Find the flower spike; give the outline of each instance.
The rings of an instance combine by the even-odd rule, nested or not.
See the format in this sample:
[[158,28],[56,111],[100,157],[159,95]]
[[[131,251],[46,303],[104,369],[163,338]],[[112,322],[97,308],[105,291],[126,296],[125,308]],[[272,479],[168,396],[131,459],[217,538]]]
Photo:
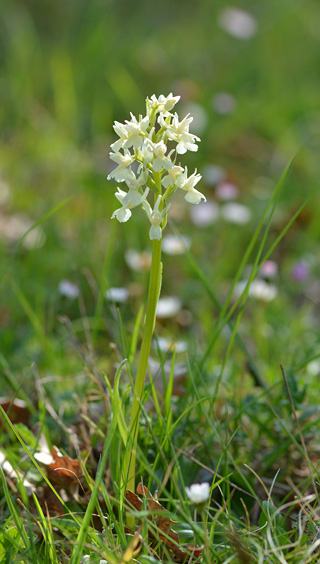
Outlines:
[[[201,139],[188,131],[193,119],[189,114],[180,122],[177,113],[171,113],[180,98],[171,93],[167,96],[162,95],[158,97],[154,94],[146,100],[146,116],[137,118],[131,113],[131,120],[126,120],[124,124],[116,121],[113,128],[119,139],[112,144],[110,157],[117,165],[109,174],[108,179],[113,179],[119,182],[125,182],[128,188],[128,193],[118,188],[116,196],[122,206],[114,212],[112,216],[122,223],[129,220],[135,207],[142,206],[151,224],[149,231],[150,240],[160,240],[162,236],[162,231],[166,224],[166,216],[171,204],[165,204],[177,189],[182,189],[185,193],[185,200],[190,203],[197,204],[202,200],[206,201],[205,196],[194,188],[202,177],[196,171],[188,177],[188,170],[175,162],[178,156],[190,151],[198,151],[197,143]],[[156,194],[156,200],[153,210],[147,198],[151,190]],[[167,142],[176,146],[168,152]],[[163,198],[161,190],[166,190]]]

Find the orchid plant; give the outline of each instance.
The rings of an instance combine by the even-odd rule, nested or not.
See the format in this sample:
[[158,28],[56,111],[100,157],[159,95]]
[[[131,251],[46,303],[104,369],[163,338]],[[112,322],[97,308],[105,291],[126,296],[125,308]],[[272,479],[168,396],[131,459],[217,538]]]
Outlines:
[[150,224],[149,236],[153,243],[148,295],[142,342],[134,388],[129,434],[132,444],[127,448],[128,456],[125,467],[125,477],[128,488],[134,491],[135,477],[136,442],[138,433],[140,405],[143,391],[156,315],[156,309],[160,293],[162,269],[161,260],[161,246],[162,232],[167,222],[167,215],[171,205],[168,201],[177,189],[184,190],[186,201],[192,204],[199,204],[202,200],[206,201],[205,196],[195,188],[201,178],[196,169],[189,177],[187,167],[183,168],[178,158],[188,151],[197,151],[199,138],[188,131],[193,119],[189,114],[180,122],[178,114],[171,112],[181,97],[171,94],[167,96],[161,95],[158,98],[154,95],[146,99],[146,116],[137,118],[131,113],[131,120],[126,120],[124,124],[115,121],[114,129],[119,138],[111,146],[110,158],[117,165],[108,177],[126,185],[127,191],[117,188],[116,197],[122,206],[115,210],[112,216],[122,223],[131,219],[133,209],[141,206]]

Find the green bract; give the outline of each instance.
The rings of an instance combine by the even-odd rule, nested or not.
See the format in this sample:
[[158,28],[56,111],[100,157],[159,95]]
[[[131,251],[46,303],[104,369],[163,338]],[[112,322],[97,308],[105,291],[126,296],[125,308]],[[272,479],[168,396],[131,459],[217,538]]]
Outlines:
[[[175,162],[179,153],[183,154],[188,151],[197,151],[198,147],[195,141],[201,141],[197,136],[189,132],[189,127],[193,119],[189,114],[180,122],[177,112],[172,115],[171,111],[180,98],[171,93],[166,97],[161,94],[158,98],[154,95],[146,99],[146,117],[139,116],[139,120],[131,113],[131,120],[126,120],[124,124],[115,121],[114,129],[119,138],[111,147],[110,157],[118,166],[109,174],[108,179],[114,179],[127,185],[128,193],[117,187],[116,196],[122,206],[113,213],[112,218],[116,217],[119,222],[126,222],[131,216],[133,207],[142,206],[151,224],[149,235],[151,240],[160,240],[162,236],[162,230],[166,224],[166,215],[171,205],[166,202],[178,187],[186,192],[185,198],[189,203],[198,204],[202,200],[206,201],[205,196],[193,187],[200,181],[201,177],[196,171],[188,177],[188,170]],[[154,204],[152,207],[147,199],[150,192],[154,192]],[[168,152],[167,141],[177,146]]]

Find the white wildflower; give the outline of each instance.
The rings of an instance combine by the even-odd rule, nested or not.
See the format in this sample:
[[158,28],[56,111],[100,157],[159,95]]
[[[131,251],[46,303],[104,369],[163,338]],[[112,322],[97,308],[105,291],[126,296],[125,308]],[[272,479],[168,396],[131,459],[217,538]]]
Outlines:
[[64,280],[66,279],[60,281],[58,288],[58,290],[61,295],[66,297],[70,299],[74,299],[78,297],[79,295],[79,290],[78,286],[68,280]]
[[149,116],[151,113],[151,111],[157,111],[166,114],[172,110],[176,103],[180,100],[180,96],[174,96],[171,92],[167,97],[161,94],[158,98],[153,94],[149,100],[147,97],[147,115]]
[[129,210],[140,205],[146,198],[149,192],[149,191],[148,187],[142,195],[136,188],[131,188],[124,197],[121,203],[125,206],[129,206]]
[[198,204],[203,199],[205,202],[206,200],[205,196],[201,192],[197,191],[194,187],[201,179],[201,174],[196,174],[197,170],[188,178],[188,171],[186,166],[185,169],[178,177],[176,181],[176,185],[187,192],[185,196],[186,201],[193,204]]
[[[277,287],[275,285],[267,283],[264,279],[256,279],[251,282],[250,287],[248,292],[248,296],[263,302],[269,302],[275,299],[278,293]],[[241,297],[247,287],[248,281],[240,281],[235,285],[234,292],[234,297]]]
[[112,287],[107,290],[106,289],[105,295],[106,299],[112,302],[117,303],[125,303],[129,297],[129,293],[127,289],[123,287]]
[[241,225],[249,222],[251,218],[251,213],[250,209],[246,206],[242,204],[235,202],[231,202],[226,204],[221,207],[221,214],[224,219],[228,222]]
[[201,202],[196,206],[192,206],[190,213],[191,219],[194,224],[200,227],[204,227],[210,225],[218,220],[219,216],[219,207],[217,203],[212,201],[206,202],[208,203]]
[[191,242],[189,238],[184,236],[179,236],[171,234],[163,238],[162,250],[167,254],[172,255],[179,255],[184,253],[185,249],[189,249],[191,245]]
[[168,205],[160,211],[159,208],[161,200],[161,196],[158,197],[153,210],[150,205],[147,201],[143,201],[142,205],[146,213],[151,224],[151,227],[149,231],[149,235],[151,240],[160,240],[162,236],[161,224],[164,217],[171,206],[171,204]]
[[163,319],[176,316],[179,311],[180,311],[182,306],[181,301],[178,296],[164,296],[159,298],[157,306],[156,314],[157,318]]
[[185,487],[186,494],[190,501],[195,505],[200,505],[208,501],[210,496],[210,485],[207,481],[203,483],[199,484],[193,484],[189,487]]
[[159,172],[164,168],[164,169],[169,170],[174,166],[170,158],[165,156],[167,149],[167,147],[163,141],[162,139],[161,141],[153,146],[153,152],[155,156],[155,158],[153,161],[152,166],[154,171]]
[[138,252],[137,250],[129,248],[125,252],[125,258],[128,266],[133,270],[139,272],[149,270],[151,265],[151,260],[152,256],[150,252],[146,251],[142,252]]
[[231,35],[238,39],[245,40],[252,38],[256,34],[258,26],[257,22],[253,15],[250,13],[234,7],[226,7],[222,12],[219,17],[219,23],[222,28]]
[[189,346],[187,342],[188,341],[180,340],[174,341],[166,338],[164,337],[158,337],[158,339],[152,343],[154,347],[154,348],[158,349],[162,352],[166,353],[175,351],[177,354],[186,352],[188,350]]
[[149,173],[148,169],[142,169],[142,171],[138,177],[131,171],[133,173],[124,180],[129,188],[134,188],[137,190],[141,187],[142,187],[146,184],[149,174]]
[[121,124],[120,122],[116,121],[113,127],[113,128],[119,137],[119,139],[110,146],[113,151],[117,152],[123,147],[125,143],[128,139],[128,135],[127,130],[125,124]]
[[173,186],[176,182],[177,177],[185,170],[180,166],[176,165],[174,165],[171,169],[167,170],[168,174],[162,178],[162,185],[166,188],[170,187],[168,186]]
[[200,138],[193,134],[189,133],[189,126],[193,119],[192,117],[188,117],[189,113],[180,123],[176,112],[172,117],[171,123],[167,123],[164,116],[160,113],[158,120],[159,125],[166,128],[166,136],[170,139],[178,143],[176,150],[178,154],[183,154],[189,150],[192,151],[197,151],[198,147],[194,140],[200,141]]
[[123,155],[119,152],[115,153],[110,153],[110,158],[119,165],[107,176],[108,180],[112,178],[120,182],[132,178],[133,173],[130,169],[126,168],[131,165],[134,159],[130,152],[126,150]]
[[111,219],[116,217],[119,222],[125,222],[129,220],[132,214],[131,209],[141,204],[146,199],[149,192],[148,187],[142,195],[138,190],[133,188],[127,193],[118,187],[118,191],[115,195],[119,201],[122,205],[122,207],[114,211],[111,217]]
[[124,148],[128,148],[132,146],[138,149],[142,145],[145,135],[146,137],[146,132],[149,125],[149,117],[147,116],[143,118],[140,115],[139,123],[135,117],[131,112],[131,121],[126,120],[126,128],[128,135],[128,140],[124,143]]
[[139,152],[139,158],[141,165],[139,165],[145,169],[151,164],[154,158],[153,145],[152,141],[150,139],[146,138],[142,146],[140,147]]
[[119,137],[117,141],[111,145],[111,149],[115,152],[118,152],[121,148],[128,149],[133,146],[134,148],[138,148],[142,145],[143,141],[143,137],[146,135],[146,131],[149,125],[149,117],[141,118],[138,122],[135,116],[131,112],[131,121],[126,120],[125,124],[122,124],[116,121],[114,127],[115,131]]
[[[110,219],[117,218],[119,222],[125,222],[129,220],[132,214],[128,206],[123,206],[120,208],[116,209],[113,213]],[[122,205],[123,203],[124,197],[126,196],[126,192],[122,191],[119,187],[118,191],[115,195],[120,202]]]

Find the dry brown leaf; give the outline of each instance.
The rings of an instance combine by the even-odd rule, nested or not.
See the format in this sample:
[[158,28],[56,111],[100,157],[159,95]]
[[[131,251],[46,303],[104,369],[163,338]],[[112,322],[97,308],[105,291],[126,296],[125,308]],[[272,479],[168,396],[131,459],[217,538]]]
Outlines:
[[[146,506],[150,513],[148,520],[152,525],[149,531],[149,539],[151,546],[157,550],[160,558],[163,558],[166,550],[173,554],[175,562],[180,564],[191,559],[191,561],[198,559],[202,553],[202,549],[196,545],[179,546],[179,534],[170,527],[175,521],[171,520],[169,516],[163,515],[166,511],[165,509],[151,493],[147,489],[141,482],[137,487],[137,493],[146,499]],[[136,494],[130,490],[126,490],[126,498],[129,506],[134,508],[140,511],[143,506],[143,500]]]
[[64,456],[60,454],[57,448],[54,445],[51,452],[54,462],[50,463],[47,468],[48,477],[52,483],[58,484],[58,485],[69,489],[76,484],[79,484],[83,474],[79,461],[76,459],[72,459],[68,456]]
[[128,504],[130,508],[134,508],[140,511],[143,505],[143,501],[133,492],[130,490],[126,490],[126,497]]
[[[0,397],[0,405],[7,414],[10,419],[12,423],[22,423],[28,426],[30,419],[30,412],[25,401],[17,398],[12,399],[8,397]],[[0,421],[0,430],[2,425]]]

